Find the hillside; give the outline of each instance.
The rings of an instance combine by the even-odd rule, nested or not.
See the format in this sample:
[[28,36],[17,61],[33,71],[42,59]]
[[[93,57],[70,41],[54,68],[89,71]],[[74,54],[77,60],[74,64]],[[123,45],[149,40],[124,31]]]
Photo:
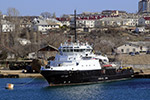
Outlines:
[[119,61],[122,61],[124,65],[125,64],[150,64],[150,55],[142,54],[140,55],[131,56],[129,55],[120,55],[117,57]]

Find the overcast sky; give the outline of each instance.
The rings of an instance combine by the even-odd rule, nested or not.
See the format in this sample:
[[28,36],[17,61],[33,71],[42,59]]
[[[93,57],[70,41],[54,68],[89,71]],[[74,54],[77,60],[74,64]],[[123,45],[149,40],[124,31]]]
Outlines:
[[72,14],[75,8],[77,11],[77,13],[88,12],[101,12],[103,10],[123,10],[132,13],[136,13],[134,12],[138,11],[138,1],[140,0],[0,0],[0,12],[1,10],[3,14],[6,14],[8,8],[15,8],[19,10],[21,16],[22,15],[28,15],[32,16],[33,15],[37,15],[37,16],[41,14],[41,12],[48,12],[52,13],[55,12],[56,14],[56,16],[60,16],[64,14]]

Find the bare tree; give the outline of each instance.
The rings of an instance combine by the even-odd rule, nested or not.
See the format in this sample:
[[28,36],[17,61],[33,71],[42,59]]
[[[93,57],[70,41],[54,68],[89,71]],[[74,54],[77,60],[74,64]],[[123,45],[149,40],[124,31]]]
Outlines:
[[8,16],[12,16],[16,17],[19,16],[20,13],[19,12],[16,8],[8,8],[7,10],[7,14]]
[[21,25],[19,17],[19,11],[15,8],[8,8],[7,11],[7,15],[8,15],[6,19],[7,20],[8,20],[13,27],[13,31],[8,33],[8,34],[7,38],[9,39],[6,39],[8,43],[7,43],[9,48],[13,51],[14,51],[15,54],[17,58],[20,56],[20,52],[22,48],[23,47],[20,47],[18,40],[19,35],[21,32],[21,30],[20,25]]
[[2,12],[0,10],[0,44],[1,42],[2,36],[1,38],[2,34]]
[[52,18],[56,18],[56,13],[54,11]]
[[52,30],[51,32],[49,32],[47,36],[43,35],[41,35],[41,41],[42,39],[41,44],[43,46],[44,46],[49,44],[55,46],[55,47],[59,47],[60,45],[60,43],[62,43],[66,41],[67,40],[64,34],[61,34],[64,32],[61,31],[56,33],[56,31],[53,32]]
[[2,15],[2,12],[0,10],[0,15]]
[[[91,44],[93,44],[94,50],[96,51],[100,51],[104,53],[112,52],[112,48],[114,48],[124,43],[125,40],[123,36],[122,38],[121,32],[117,30],[113,29],[109,29],[106,31],[96,30],[91,32],[91,33],[85,35],[86,40]],[[83,38],[82,40],[84,40]]]
[[3,28],[2,30],[3,26],[3,21],[4,23],[2,12],[0,10],[0,44],[3,45],[4,45],[5,38],[4,34],[5,35],[3,32]]
[[51,18],[51,13],[47,12],[42,12],[41,15],[43,18]]
[[69,18],[69,15],[64,14],[60,17],[66,18]]

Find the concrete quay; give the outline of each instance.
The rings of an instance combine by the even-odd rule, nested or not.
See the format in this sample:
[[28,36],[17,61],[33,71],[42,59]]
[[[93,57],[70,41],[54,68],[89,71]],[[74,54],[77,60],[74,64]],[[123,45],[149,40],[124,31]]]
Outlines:
[[22,73],[22,70],[0,70],[0,78],[33,78],[37,77],[38,78],[42,78],[42,75],[39,73]]
[[[0,70],[0,78],[43,78],[43,76],[39,73],[22,73],[22,70]],[[150,69],[134,69],[135,74],[134,77],[135,78],[150,78]]]
[[135,75],[134,73],[134,78],[150,78],[150,69],[134,69]]

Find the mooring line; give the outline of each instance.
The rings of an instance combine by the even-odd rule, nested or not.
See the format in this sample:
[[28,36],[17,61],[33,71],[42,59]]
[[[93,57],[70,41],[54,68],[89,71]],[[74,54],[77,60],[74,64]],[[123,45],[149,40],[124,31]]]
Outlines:
[[38,77],[36,77],[34,78],[28,82],[23,84],[14,84],[14,86],[24,86],[30,83],[36,79]]

